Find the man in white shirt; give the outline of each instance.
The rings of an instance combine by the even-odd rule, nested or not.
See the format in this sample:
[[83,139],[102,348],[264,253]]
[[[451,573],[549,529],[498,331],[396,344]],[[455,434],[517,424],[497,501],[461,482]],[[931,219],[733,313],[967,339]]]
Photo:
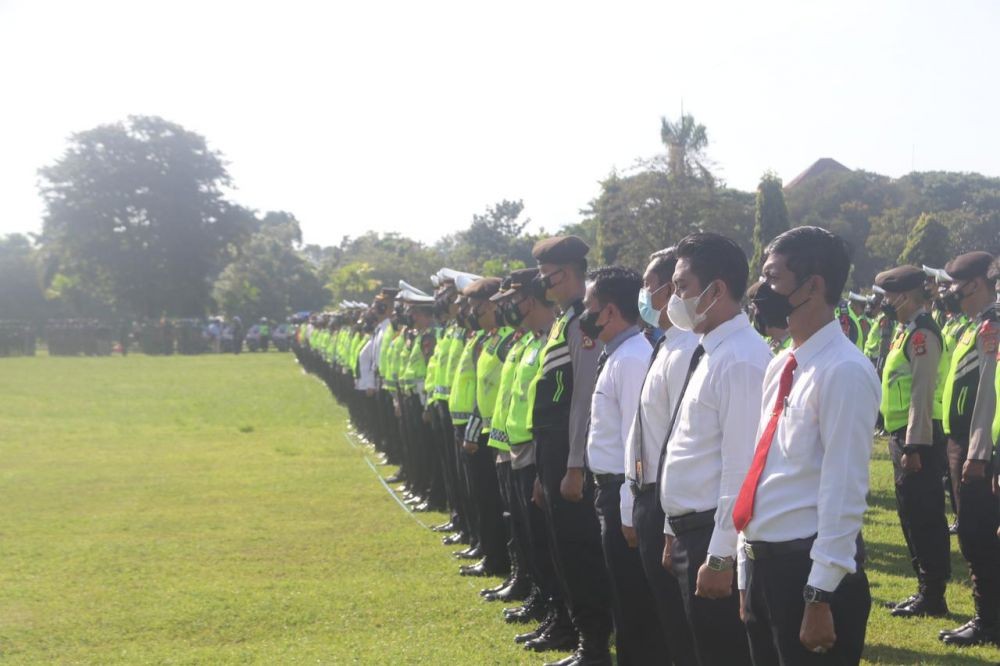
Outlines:
[[863,548],[860,535],[866,505],[872,437],[882,391],[870,362],[844,334],[833,312],[851,267],[845,242],[828,231],[814,227],[798,227],[779,236],[768,245],[758,297],[766,299],[774,316],[785,316],[794,345],[772,361],[766,373],[754,458],[733,510],[733,522],[744,533],[746,558],[740,562],[744,616],[756,664],[859,664],[871,602],[868,582],[861,566]]
[[698,335],[673,326],[666,311],[666,305],[673,292],[672,276],[676,265],[676,251],[672,247],[652,253],[643,277],[643,286],[638,303],[641,316],[647,324],[665,331],[654,346],[652,358],[642,382],[639,405],[626,444],[625,473],[634,497],[632,527],[623,527],[627,539],[635,538],[646,580],[654,599],[661,632],[665,637],[670,661],[677,666],[697,666],[692,637],[685,614],[678,580],[661,565],[665,539],[663,528],[665,519],[657,491],[657,480],[667,429],[684,382],[694,349],[698,344]]
[[625,447],[631,420],[637,409],[643,377],[648,366],[651,349],[648,341],[640,333],[637,323],[639,316],[637,300],[642,278],[634,271],[618,267],[606,267],[591,271],[587,277],[584,311],[580,318],[581,332],[602,345],[595,388],[591,397],[590,422],[587,435],[586,461],[597,487],[593,502],[600,522],[602,547],[611,585],[616,651],[619,665],[658,663],[666,653],[666,646],[657,624],[655,604],[642,571],[633,531],[628,542],[622,526],[632,527],[632,493],[625,481]]
[[675,292],[668,303],[668,314],[675,327],[696,332],[702,337],[692,356],[676,416],[669,433],[660,479],[660,499],[666,518],[663,564],[677,576],[688,621],[692,630],[699,662],[704,666],[738,666],[751,663],[746,633],[740,618],[739,598],[735,591],[738,535],[731,519],[734,500],[752,459],[754,443],[753,435],[759,415],[761,382],[771,355],[766,344],[755,331],[739,305],[746,289],[748,264],[745,253],[735,242],[718,234],[700,233],[686,237],[676,245],[677,262],[673,277]]

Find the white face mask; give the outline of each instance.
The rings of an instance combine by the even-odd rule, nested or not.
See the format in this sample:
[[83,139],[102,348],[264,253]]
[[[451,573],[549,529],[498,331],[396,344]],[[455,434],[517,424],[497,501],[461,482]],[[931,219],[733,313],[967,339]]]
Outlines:
[[701,314],[696,311],[701,299],[711,286],[710,285],[698,295],[685,299],[680,298],[676,292],[671,297],[667,305],[667,313],[672,323],[679,329],[685,331],[692,331],[705,320],[707,313],[719,299],[717,297]]

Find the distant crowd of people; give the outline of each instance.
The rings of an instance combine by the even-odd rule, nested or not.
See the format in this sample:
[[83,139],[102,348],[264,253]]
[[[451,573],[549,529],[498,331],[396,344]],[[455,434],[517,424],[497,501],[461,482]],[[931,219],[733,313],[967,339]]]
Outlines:
[[957,519],[952,527],[971,576],[974,616],[937,636],[948,646],[1000,645],[1000,412],[997,408],[1000,263],[987,252],[967,252],[940,268],[904,265],[879,273],[868,295],[843,293],[852,266],[846,242],[817,227],[798,227],[778,236],[767,247],[760,278],[750,281],[747,256],[734,241],[702,232],[652,254],[642,274],[618,265],[588,270],[586,243],[573,235],[544,239],[533,248],[538,265],[494,278],[443,268],[431,277],[433,295],[403,282],[378,294],[372,303],[314,315],[295,332],[294,349],[301,366],[321,377],[347,409],[354,429],[400,471],[392,479],[413,511],[447,510],[444,543],[465,545],[454,556],[474,562],[459,568],[465,576],[506,575],[503,584],[480,592],[488,600],[523,602],[503,611],[507,622],[538,624],[513,639],[530,651],[572,650],[550,666],[609,665],[612,639],[619,664],[698,666],[859,664],[872,605],[862,534],[874,437],[887,434],[900,526],[913,572],[914,593],[905,599],[881,599],[885,612],[899,618],[948,616],[945,589],[952,575],[947,495]]

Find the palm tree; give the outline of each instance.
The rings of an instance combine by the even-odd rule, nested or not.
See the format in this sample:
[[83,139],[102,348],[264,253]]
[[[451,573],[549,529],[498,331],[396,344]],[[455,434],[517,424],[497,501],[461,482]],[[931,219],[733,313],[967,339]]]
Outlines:
[[708,143],[707,133],[704,126],[695,122],[692,115],[682,114],[680,120],[675,123],[661,116],[661,140],[668,150],[667,161],[668,171],[671,177],[684,181],[693,180],[702,180],[711,186],[713,178],[708,168],[705,153]]

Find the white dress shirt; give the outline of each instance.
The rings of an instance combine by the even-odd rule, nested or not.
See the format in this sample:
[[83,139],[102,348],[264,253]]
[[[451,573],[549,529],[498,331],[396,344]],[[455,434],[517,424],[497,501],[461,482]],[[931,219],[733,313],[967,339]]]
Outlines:
[[838,320],[832,320],[796,349],[784,351],[771,362],[765,376],[757,439],[767,425],[779,388],[779,380],[789,353],[794,354],[797,363],[790,392],[771,445],[756,492],[752,518],[743,533],[747,541],[781,542],[818,535],[811,550],[812,566],[807,583],[824,591],[834,591],[844,576],[855,571],[856,538],[861,528],[866,505],[873,434],[881,397],[881,386],[870,362],[844,334]]
[[376,388],[374,348],[374,337],[365,342],[359,353],[358,366],[358,376],[355,382],[355,388],[360,391],[364,391]]
[[372,355],[372,362],[374,370],[381,376],[379,364],[382,343],[387,329],[391,324],[390,318],[387,318],[378,324],[374,332],[372,340],[373,344]]
[[665,333],[655,358],[650,365],[644,378],[640,398],[640,406],[630,430],[625,457],[626,475],[632,483],[640,480],[634,462],[640,462],[642,469],[642,484],[656,483],[660,457],[668,426],[685,379],[693,352],[699,342],[698,335],[672,326]]
[[[752,327],[746,314],[740,313],[702,337],[700,342],[705,351],[682,398],[677,420],[670,436],[660,482],[661,504],[667,517],[716,509],[715,525],[708,549],[708,554],[720,557],[736,557],[738,534],[733,524],[732,511],[737,495],[750,466],[756,441],[754,437],[760,413],[762,380],[771,356],[768,345]],[[667,520],[664,529],[667,534],[672,534]]]
[[[625,449],[631,423],[638,407],[642,381],[650,360],[651,348],[647,339],[633,326],[620,334],[605,347],[608,357],[597,379],[591,400],[590,425],[587,441],[587,466],[594,474],[623,474],[625,470]],[[632,493],[627,483],[623,483],[621,489],[621,509],[623,525],[632,526]]]

